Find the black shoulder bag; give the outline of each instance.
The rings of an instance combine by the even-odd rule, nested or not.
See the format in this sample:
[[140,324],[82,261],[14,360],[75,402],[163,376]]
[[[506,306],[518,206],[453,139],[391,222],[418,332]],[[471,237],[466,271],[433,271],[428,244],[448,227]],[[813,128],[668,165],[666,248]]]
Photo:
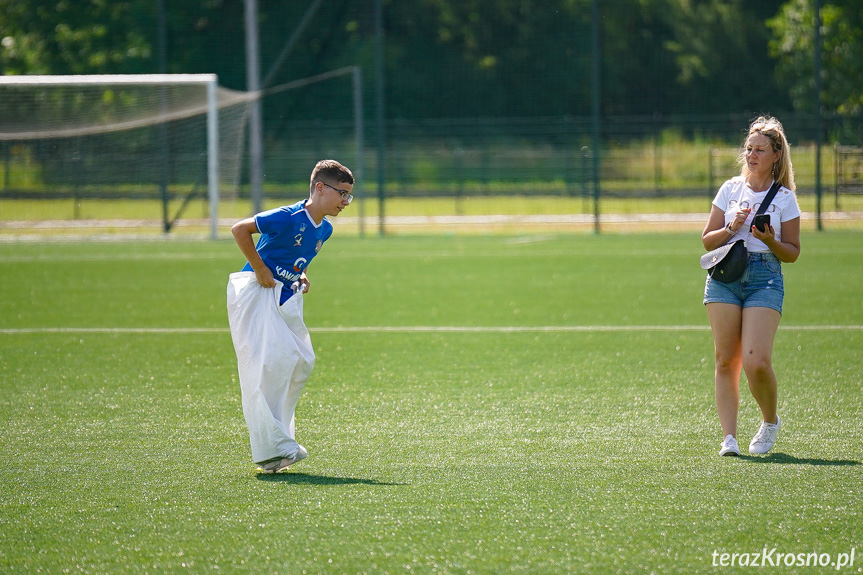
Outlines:
[[[732,243],[728,243],[701,256],[700,261],[701,268],[708,271],[710,277],[723,283],[732,283],[741,277],[746,268],[748,260],[748,252],[745,240],[738,240]],[[772,202],[781,185],[777,180],[771,187],[755,215],[763,214]]]

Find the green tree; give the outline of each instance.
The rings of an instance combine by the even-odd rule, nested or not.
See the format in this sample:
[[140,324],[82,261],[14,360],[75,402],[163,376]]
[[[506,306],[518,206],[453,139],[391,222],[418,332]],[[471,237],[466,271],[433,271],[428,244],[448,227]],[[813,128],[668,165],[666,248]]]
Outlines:
[[152,59],[152,44],[140,22],[153,22],[155,17],[154,3],[144,0],[111,1],[105,0],[74,1],[70,0],[0,0],[0,71],[4,74],[68,74],[135,73],[146,69]]
[[665,44],[665,48],[675,61],[677,73],[674,84],[679,96],[692,111],[702,113],[733,112],[748,110],[760,111],[787,109],[790,105],[787,92],[774,78],[775,63],[768,51],[769,32],[764,21],[775,14],[780,6],[781,0],[746,2],[742,0],[664,0],[662,12],[666,24],[672,31],[672,36]]
[[[822,23],[822,106],[828,110],[834,110],[843,115],[851,116],[863,114],[863,25],[863,11],[858,0],[837,0],[824,4],[821,11]],[[782,8],[778,15],[767,22],[774,34],[770,44],[771,53],[779,59],[777,73],[789,87],[791,97],[797,109],[811,111],[814,105],[814,28],[815,22],[814,7],[811,0],[790,0]]]
[[[591,0],[385,0],[387,116],[410,118],[588,115],[591,103],[590,38]],[[602,0],[600,4],[602,65],[602,110],[605,115],[693,114],[751,111],[811,110],[812,103],[812,0]],[[0,74],[158,73],[157,3],[153,0],[0,0]],[[246,89],[244,10],[242,0],[165,0],[168,73],[216,72],[223,86]],[[278,67],[271,86],[349,65],[360,65],[364,70],[367,112],[373,114],[374,27],[371,1],[329,0],[322,3],[287,59]],[[848,114],[859,113],[863,104],[863,40],[863,15],[858,0],[829,0],[824,8],[824,106]],[[266,118],[278,124],[298,117],[351,118],[350,82],[339,80],[289,92],[267,103]],[[262,76],[267,74],[312,1],[269,0],[258,2]]]

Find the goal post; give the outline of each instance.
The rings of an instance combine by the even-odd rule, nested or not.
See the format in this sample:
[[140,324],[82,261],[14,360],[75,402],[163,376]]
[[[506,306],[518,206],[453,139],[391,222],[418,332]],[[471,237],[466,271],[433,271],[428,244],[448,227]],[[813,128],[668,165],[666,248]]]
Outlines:
[[188,204],[188,199],[206,189],[210,238],[217,238],[219,203],[226,190],[236,194],[241,161],[242,139],[247,103],[257,95],[220,88],[216,74],[123,74],[119,75],[19,76],[0,76],[0,146],[4,146],[4,186],[0,197],[41,198],[68,196],[118,199],[131,198],[162,198],[164,231],[169,231],[174,222],[169,218],[168,202],[187,194],[181,210]]
[[207,152],[208,164],[207,168],[208,178],[208,194],[210,210],[210,239],[218,239],[218,214],[219,180],[218,170],[219,160],[219,134],[217,100],[216,89],[218,80],[214,77],[206,83],[207,89]]

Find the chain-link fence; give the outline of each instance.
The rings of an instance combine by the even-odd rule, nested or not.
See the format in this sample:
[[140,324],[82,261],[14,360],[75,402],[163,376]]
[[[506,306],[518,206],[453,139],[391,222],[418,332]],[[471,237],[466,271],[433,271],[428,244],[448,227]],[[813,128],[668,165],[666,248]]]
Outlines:
[[[387,124],[383,186],[378,186],[380,168],[373,134],[366,133],[366,148],[358,158],[354,122],[314,120],[288,123],[265,144],[265,208],[296,201],[308,194],[308,175],[316,160],[330,156],[356,168],[361,162],[365,179],[357,185],[357,201],[336,222],[343,230],[366,234],[418,231],[494,231],[656,229],[703,225],[712,197],[723,181],[741,171],[736,157],[753,113],[716,117],[614,117],[603,121],[601,149],[592,149],[589,117],[479,118],[440,120],[393,120]],[[858,142],[835,138],[862,133],[863,122],[842,118],[825,122],[828,143],[821,148],[820,187],[817,180],[816,149],[812,136],[812,117],[780,113],[791,143],[800,203],[808,224],[863,228],[863,154]],[[128,230],[149,230],[147,220],[153,218],[152,232],[159,232],[159,189],[140,185],[134,197],[117,193],[105,210],[105,199],[74,197],[62,189],[43,189],[30,201],[8,202],[0,188],[0,234],[19,235],[37,227]],[[225,225],[252,213],[248,185],[244,183],[219,208]],[[198,207],[190,206],[175,233],[196,229],[208,215],[203,199]],[[593,157],[599,153],[599,172],[595,174]],[[8,156],[4,173],[25,168],[8,166]]]

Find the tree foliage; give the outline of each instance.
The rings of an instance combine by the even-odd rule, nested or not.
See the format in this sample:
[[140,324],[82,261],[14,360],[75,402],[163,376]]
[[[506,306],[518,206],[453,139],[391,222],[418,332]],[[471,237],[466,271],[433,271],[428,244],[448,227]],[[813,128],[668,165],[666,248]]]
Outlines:
[[[522,117],[589,114],[591,102],[591,0],[385,0],[387,115],[393,118],[495,116]],[[609,115],[696,114],[812,108],[813,56],[811,0],[745,2],[741,0],[603,0],[600,4],[602,112]],[[0,73],[9,74],[151,73],[160,71],[157,2],[151,0],[0,0]],[[164,0],[167,38],[166,72],[216,72],[224,86],[241,90],[246,87],[244,9],[241,0]],[[286,82],[348,65],[360,65],[365,71],[367,108],[373,107],[374,33],[372,2],[324,0],[290,53],[274,73],[273,83]],[[858,0],[825,0],[823,9],[824,63],[824,107],[843,113],[861,113],[863,101],[863,15]],[[270,71],[312,1],[269,0],[258,2],[262,76]],[[300,116],[350,117],[350,86],[336,82],[284,94],[267,117],[277,120]]]
[[776,0],[753,3],[742,0],[669,0],[663,13],[664,20],[672,32],[672,36],[663,46],[675,61],[676,81],[681,98],[699,101],[699,107],[706,112],[726,112],[730,110],[757,110],[767,108],[787,108],[789,102],[787,94],[775,80],[772,61],[767,50],[769,32],[765,25],[765,19],[774,14],[781,4]]
[[[836,0],[824,5],[821,12],[822,59],[821,64],[822,91],[821,103],[824,108],[843,114],[863,114],[863,11],[858,0]],[[812,110],[814,106],[815,59],[814,54],[814,29],[815,15],[811,0],[789,0],[777,16],[769,20],[768,24],[775,34],[770,44],[771,53],[778,59],[777,74],[786,86],[797,109]]]
[[134,73],[142,71],[153,57],[152,40],[141,23],[154,20],[146,17],[153,10],[152,3],[141,0],[116,2],[105,0],[91,0],[84,2],[69,0],[0,0],[0,69],[5,74],[65,74]]

